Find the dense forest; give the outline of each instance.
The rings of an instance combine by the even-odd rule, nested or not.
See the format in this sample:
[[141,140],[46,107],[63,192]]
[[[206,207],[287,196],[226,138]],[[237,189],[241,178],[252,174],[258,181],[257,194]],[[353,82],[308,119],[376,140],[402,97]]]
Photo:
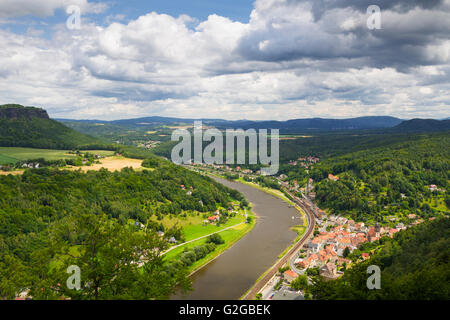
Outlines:
[[[311,291],[315,299],[326,299],[333,300],[340,299],[357,300],[376,299],[399,300],[450,300],[450,219],[446,217],[424,223],[418,226],[397,233],[393,239],[387,238],[382,238],[380,248],[373,253],[370,259],[356,265],[350,269],[346,270],[344,276],[337,280],[331,281],[325,281],[319,277],[315,277]],[[381,289],[368,290],[366,282],[369,276],[366,269],[371,265],[375,265],[381,268]]]
[[[216,210],[218,206],[227,207],[232,199],[242,199],[242,195],[215,182],[211,179],[201,176],[162,160],[154,158],[143,162],[149,168],[138,172],[128,168],[112,173],[104,169],[86,173],[45,168],[28,170],[21,176],[0,176],[0,289],[0,298],[12,298],[19,293],[27,290],[34,299],[53,299],[63,296],[75,299],[161,299],[169,297],[175,286],[189,287],[184,268],[168,268],[159,254],[167,248],[169,237],[183,239],[182,229],[177,227],[165,231],[164,239],[156,235],[162,226],[155,221],[164,215],[179,215],[187,211],[204,212]],[[82,272],[83,291],[68,290],[64,284],[68,276],[66,270],[69,265],[78,265]],[[192,187],[193,193],[189,195],[180,186]]]
[[382,147],[386,147],[404,142],[414,142],[430,136],[430,134],[415,134],[393,133],[386,130],[380,131],[361,130],[350,132],[341,132],[333,134],[329,133],[318,134],[311,136],[305,136],[295,139],[280,140],[280,160],[283,162],[296,159],[300,157],[313,156],[321,158],[329,158],[343,155],[354,152]]
[[[330,209],[333,213],[348,214],[358,221],[365,221],[373,219],[381,222],[387,216],[398,214],[404,217],[412,213],[427,218],[440,212],[448,214],[450,205],[448,196],[450,173],[450,134],[439,134],[412,142],[406,142],[388,146],[370,149],[327,159],[310,170],[310,177],[316,181],[316,199],[320,207]],[[339,180],[335,181],[328,179],[328,173],[339,176]],[[436,190],[430,189],[430,185],[436,185]],[[431,204],[438,209],[431,209]]]
[[[407,214],[417,214],[425,218],[441,213],[449,213],[450,200],[448,195],[450,172],[450,133],[437,133],[435,134],[420,134],[405,136],[392,135],[390,139],[381,136],[379,140],[367,137],[365,143],[352,143],[351,139],[347,148],[345,139],[338,140],[342,150],[339,155],[324,157],[317,163],[309,164],[308,168],[286,164],[281,165],[280,172],[287,175],[290,181],[296,180],[303,187],[309,178],[313,179],[316,203],[322,208],[334,213],[346,215],[357,221],[372,221],[387,222],[387,218],[394,215],[407,220]],[[328,178],[330,173],[339,178],[338,182]],[[357,151],[344,152],[353,149]],[[436,188],[429,188],[434,184]]]
[[45,110],[32,107],[24,107],[20,105],[2,105],[0,108],[0,146],[9,147],[28,147],[54,149],[73,149],[81,146],[96,145],[102,144],[102,142],[95,138],[78,132],[69,128],[62,124],[49,118]]

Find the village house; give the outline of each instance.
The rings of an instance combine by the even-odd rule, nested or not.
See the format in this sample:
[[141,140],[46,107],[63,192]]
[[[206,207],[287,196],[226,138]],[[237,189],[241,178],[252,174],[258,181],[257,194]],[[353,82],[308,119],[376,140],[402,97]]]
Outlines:
[[174,238],[176,237],[172,237],[168,240],[170,241],[168,242],[173,244],[177,242],[178,241]]
[[400,223],[396,225],[396,229],[401,230],[406,229],[404,224],[402,223]]
[[319,238],[314,238],[308,243],[308,247],[312,252],[316,253],[320,250],[322,246],[321,239]]
[[389,231],[389,235],[392,239],[394,235],[394,234],[400,231],[397,229],[390,229]]
[[208,222],[213,223],[219,221],[220,217],[219,215],[214,215],[216,216],[212,216],[208,217]]
[[323,277],[330,278],[332,279],[337,278],[338,274],[337,273],[337,269],[335,264],[330,262],[330,263],[325,264],[324,266],[320,268],[320,273]]
[[291,282],[297,278],[298,276],[298,274],[291,270],[286,270],[288,271],[285,271],[283,275],[284,275],[284,279],[288,282],[290,283]]
[[334,174],[329,173],[328,178],[330,180],[334,181],[338,181],[339,179],[339,177],[332,175]]
[[347,266],[351,264],[353,262],[349,259],[343,258],[342,257],[338,257],[337,261],[337,265],[339,266],[343,266],[345,264]]
[[381,235],[380,234],[380,229],[376,227],[373,226],[369,228],[368,235],[368,240],[369,242],[373,242],[379,239]]

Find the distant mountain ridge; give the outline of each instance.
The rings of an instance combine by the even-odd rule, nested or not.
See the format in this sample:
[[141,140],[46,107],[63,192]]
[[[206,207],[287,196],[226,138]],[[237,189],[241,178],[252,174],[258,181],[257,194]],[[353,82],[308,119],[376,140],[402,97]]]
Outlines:
[[57,121],[50,119],[46,110],[34,107],[25,107],[21,105],[13,104],[0,105],[0,146],[7,147],[27,147],[57,149],[70,149],[93,144],[99,144],[99,141],[95,138],[78,132]]
[[206,125],[214,126],[220,129],[226,128],[259,129],[279,129],[284,133],[294,133],[300,131],[331,131],[342,130],[369,129],[390,128],[399,124],[404,120],[393,117],[385,116],[372,116],[343,119],[326,119],[320,118],[298,119],[283,121],[269,121],[239,120],[209,119],[189,119],[153,116],[151,117],[108,121],[92,120],[80,120],[58,119],[58,121],[67,122],[106,123],[128,127],[144,127],[150,125],[185,124],[191,124],[195,121],[200,120]]
[[389,128],[397,125],[403,121],[403,120],[397,118],[385,116],[370,116],[366,117],[361,117],[345,119],[326,119],[322,118],[300,119],[295,119],[281,122],[279,121],[259,122],[246,125],[251,126],[256,129],[261,129],[265,128],[267,129],[274,128],[282,130],[285,132],[303,131],[328,131],[347,130],[368,129]]
[[395,131],[402,132],[432,132],[445,131],[450,130],[450,120],[446,120],[424,119],[411,119],[413,120],[408,120],[401,123],[393,128],[391,128]]

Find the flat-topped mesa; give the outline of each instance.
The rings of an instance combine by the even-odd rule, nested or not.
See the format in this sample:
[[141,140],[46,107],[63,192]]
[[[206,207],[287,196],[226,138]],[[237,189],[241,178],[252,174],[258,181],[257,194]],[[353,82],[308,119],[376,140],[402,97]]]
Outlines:
[[46,110],[38,108],[32,107],[25,107],[20,105],[14,104],[8,104],[6,105],[0,105],[0,118],[15,119],[25,118],[27,119],[36,118],[49,119],[49,117]]

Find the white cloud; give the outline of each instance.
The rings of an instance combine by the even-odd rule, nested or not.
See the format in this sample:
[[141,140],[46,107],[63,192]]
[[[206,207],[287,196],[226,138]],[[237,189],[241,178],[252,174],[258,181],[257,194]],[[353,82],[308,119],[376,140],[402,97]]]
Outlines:
[[[449,35],[437,29],[447,30],[450,12],[439,12],[439,28],[435,28],[430,17],[435,11],[416,8],[403,12],[388,10],[383,13],[383,31],[370,33],[365,26],[365,12],[346,6],[327,9],[317,19],[310,1],[278,0],[257,0],[248,24],[238,22],[212,14],[206,21],[196,22],[189,16],[174,17],[153,12],[126,23],[113,22],[103,27],[84,22],[81,30],[68,30],[64,24],[56,26],[52,39],[46,40],[31,28],[24,36],[0,29],[0,42],[4,48],[0,53],[0,97],[3,103],[11,102],[43,106],[55,117],[112,119],[153,115],[185,117],[207,117],[237,119],[287,119],[299,117],[344,117],[387,114],[406,118],[420,116],[447,117],[450,110],[450,74]],[[30,14],[44,16],[63,6],[64,1],[43,1],[26,7]],[[11,5],[9,16],[25,14]],[[77,0],[82,5],[90,5],[87,1]]]

